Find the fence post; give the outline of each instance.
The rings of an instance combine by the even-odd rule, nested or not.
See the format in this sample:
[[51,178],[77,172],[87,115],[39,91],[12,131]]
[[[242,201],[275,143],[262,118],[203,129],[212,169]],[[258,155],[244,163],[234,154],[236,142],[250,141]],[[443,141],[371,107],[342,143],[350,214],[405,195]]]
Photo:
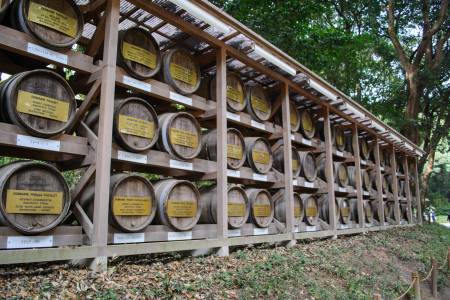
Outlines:
[[433,258],[431,259],[432,263],[432,268],[431,279],[431,283],[432,293],[433,297],[437,297],[437,274],[438,276],[437,264],[436,260]]
[[380,294],[377,293],[373,294],[373,300],[382,300],[381,295],[381,294]]
[[412,279],[414,283],[413,285],[414,287],[415,297],[414,295],[414,300],[421,300],[420,282],[419,276],[418,272],[413,272],[412,275]]

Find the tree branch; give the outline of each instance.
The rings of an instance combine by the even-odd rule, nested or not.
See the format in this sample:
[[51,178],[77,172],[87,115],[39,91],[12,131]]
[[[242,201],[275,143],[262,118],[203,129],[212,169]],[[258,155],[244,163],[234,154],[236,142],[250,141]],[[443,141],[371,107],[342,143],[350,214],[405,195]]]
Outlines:
[[407,55],[402,46],[398,38],[395,28],[394,7],[393,0],[389,0],[387,8],[388,22],[388,33],[390,38],[399,57],[401,65],[405,71],[409,69],[411,65],[410,61],[408,60]]

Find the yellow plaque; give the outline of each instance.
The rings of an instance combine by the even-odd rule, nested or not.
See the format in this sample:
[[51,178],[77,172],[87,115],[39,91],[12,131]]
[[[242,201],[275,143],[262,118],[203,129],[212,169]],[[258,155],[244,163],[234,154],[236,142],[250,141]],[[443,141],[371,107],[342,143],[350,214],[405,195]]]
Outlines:
[[345,207],[341,208],[341,216],[345,218],[346,218],[350,216],[350,208],[348,207]]
[[254,204],[253,207],[253,213],[255,217],[270,217],[271,213],[271,206],[268,204]]
[[269,105],[266,100],[263,100],[259,98],[256,96],[252,95],[251,98],[251,104],[254,109],[260,111],[264,113],[268,113],[270,110]]
[[154,123],[149,121],[137,118],[130,116],[120,114],[118,119],[119,122],[118,127],[120,132],[126,134],[137,136],[149,139],[153,138],[154,134]]
[[151,214],[152,204],[150,197],[138,196],[117,196],[113,198],[113,214],[116,216],[147,216]]
[[57,215],[62,212],[63,200],[63,192],[32,191],[28,190],[7,190],[6,201],[6,212],[12,214],[36,214]]
[[245,215],[246,210],[245,203],[228,203],[228,217],[244,217]]
[[180,65],[171,62],[170,67],[170,73],[173,78],[183,82],[191,85],[194,86],[197,84],[197,74],[195,70],[191,70]]
[[296,126],[298,121],[298,117],[296,111],[291,111],[290,114],[290,123],[292,127],[295,127]]
[[252,152],[253,161],[256,163],[264,164],[268,164],[270,159],[270,155],[269,152],[254,150]]
[[227,98],[231,100],[232,101],[242,104],[244,103],[244,96],[243,91],[241,91],[231,86],[228,86],[227,84]]
[[292,169],[295,171],[297,171],[299,166],[298,160],[292,160]]
[[299,206],[294,206],[294,217],[297,218],[301,217],[302,208]]
[[192,218],[196,216],[197,212],[197,202],[193,201],[181,201],[169,199],[167,203],[166,212],[169,217],[188,218]]
[[55,30],[73,38],[77,37],[78,25],[78,20],[46,6],[31,1],[29,2],[28,19],[29,21],[51,28]]
[[125,42],[123,42],[122,49],[122,53],[124,58],[128,60],[136,62],[149,68],[154,69],[156,68],[156,55],[153,53],[145,49],[129,43]]
[[192,148],[194,149],[198,147],[198,136],[196,133],[179,129],[174,128],[170,128],[170,140],[172,144],[174,144],[187,147]]
[[69,103],[63,101],[40,95],[20,90],[18,92],[17,103],[16,107],[17,111],[23,113],[41,117],[50,119],[62,122],[67,122],[69,113]]
[[367,153],[369,152],[368,145],[367,143],[363,142],[362,143],[362,151],[363,153]]
[[346,170],[345,167],[339,167],[338,170],[338,175],[339,179],[341,182],[345,182],[347,178],[347,173],[344,171]]
[[372,210],[370,208],[366,208],[365,211],[366,215],[368,218],[372,217]]
[[303,113],[302,116],[302,123],[303,129],[307,132],[311,132],[313,129],[313,123],[311,117],[308,113]]
[[317,207],[313,206],[309,207],[307,207],[306,210],[306,216],[309,217],[315,217],[317,214]]
[[233,144],[227,144],[227,158],[241,160],[243,156],[243,152],[241,147]]
[[336,137],[336,142],[338,146],[339,144],[339,146],[344,144],[344,136],[340,134],[339,133]]

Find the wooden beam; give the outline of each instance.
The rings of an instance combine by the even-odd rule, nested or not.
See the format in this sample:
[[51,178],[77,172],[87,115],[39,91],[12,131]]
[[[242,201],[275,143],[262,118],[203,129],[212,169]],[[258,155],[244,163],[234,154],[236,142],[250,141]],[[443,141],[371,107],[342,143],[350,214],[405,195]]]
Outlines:
[[423,219],[422,212],[422,204],[420,190],[419,174],[418,169],[418,159],[416,156],[414,159],[414,173],[415,181],[416,195],[416,199],[418,223],[419,223],[421,226],[423,222],[422,217]]
[[380,217],[380,225],[384,226],[385,221],[384,210],[383,190],[382,185],[381,161],[380,152],[380,146],[378,142],[378,137],[375,137],[375,142],[374,140],[375,145],[374,150],[375,161],[376,179],[377,194],[378,206],[378,214]]
[[408,157],[404,156],[403,162],[403,166],[405,178],[405,190],[407,202],[407,215],[408,223],[412,223],[413,222],[412,213],[412,207],[411,202],[412,204],[410,185],[409,166],[408,161]]
[[365,221],[363,205],[363,191],[362,187],[361,168],[361,161],[359,144],[359,140],[358,127],[353,123],[352,130],[352,139],[354,152],[355,170],[356,173],[355,176],[356,185],[357,201],[358,219],[359,227],[365,227]]
[[335,187],[333,169],[332,139],[331,135],[330,112],[328,108],[325,108],[323,117],[324,119],[325,146],[326,160],[325,170],[327,181],[327,189],[329,205],[329,222],[330,228],[336,235],[337,222],[335,212],[336,212],[335,195]]
[[89,166],[78,182],[76,186],[72,192],[71,193],[71,200],[72,204],[78,201],[79,198],[90,182],[93,177],[95,173],[96,168],[95,166],[95,162]]
[[105,30],[105,23],[106,19],[105,16],[102,16],[97,26],[94,34],[90,41],[90,42],[86,51],[86,54],[90,56],[95,57],[100,49],[104,42]]
[[391,168],[392,180],[393,180],[392,184],[393,190],[394,206],[394,210],[395,222],[397,226],[400,222],[400,211],[398,193],[398,183],[397,170],[397,166],[396,155],[394,146],[390,146],[390,150],[392,154],[391,157]]

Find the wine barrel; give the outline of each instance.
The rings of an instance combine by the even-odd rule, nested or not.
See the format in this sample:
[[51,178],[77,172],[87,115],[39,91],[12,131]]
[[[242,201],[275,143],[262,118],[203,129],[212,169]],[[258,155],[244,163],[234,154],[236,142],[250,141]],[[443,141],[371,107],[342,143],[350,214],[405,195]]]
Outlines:
[[83,18],[82,14],[75,1],[71,0],[50,1],[48,0],[17,0],[12,3],[10,18],[10,23],[14,29],[27,33],[33,37],[48,48],[57,49],[69,49],[81,38],[84,26]]
[[133,77],[143,80],[148,79],[156,75],[159,71],[161,67],[161,55],[158,44],[149,31],[139,27],[133,27],[120,31],[118,35],[118,42],[117,61],[118,65],[122,67]]
[[385,162],[385,168],[386,166],[390,167],[391,165],[391,154],[388,150],[384,149],[381,149],[380,153],[381,152],[385,153],[383,155]]
[[[157,206],[154,188],[150,181],[141,175],[122,173],[116,173],[111,175],[110,180],[109,209],[109,223],[118,230],[124,232],[138,232],[144,230],[153,220],[156,214]],[[92,218],[93,214],[95,185],[91,184],[81,196],[79,202],[82,207],[86,208],[88,215]]]
[[8,8],[11,1],[12,0],[0,0],[0,23],[2,22],[6,14]]
[[[375,201],[371,201],[372,210],[374,219],[379,222],[382,223],[385,221],[383,219],[379,212],[379,200],[373,200]],[[381,203],[384,215],[388,213],[387,207],[384,201],[381,202]]]
[[[364,191],[370,191],[372,186],[372,180],[370,176],[368,171],[365,169],[361,169],[361,179],[362,187]],[[354,166],[348,166],[347,169],[348,171],[349,185],[355,188],[356,188],[356,167]]]
[[326,169],[326,154],[324,153],[319,153],[321,154],[317,155],[315,161],[317,169],[317,176],[322,179],[322,180],[327,181],[325,169]]
[[[320,212],[320,217],[323,221],[330,222],[329,213],[329,199],[328,194],[322,194],[318,199],[318,204]],[[338,221],[340,216],[340,204],[338,200],[337,199],[339,198],[335,198],[335,207],[336,205],[335,214],[335,220]]]
[[349,224],[351,220],[352,215],[351,214],[352,212],[351,207],[351,203],[350,199],[346,198],[338,198],[337,200],[339,204],[339,219],[340,223],[345,224]]
[[400,214],[401,220],[405,220],[404,221],[408,220],[408,206],[406,202],[400,202]]
[[[282,143],[280,146],[273,151],[273,167],[278,171],[284,174],[284,146]],[[298,177],[300,173],[301,169],[301,162],[299,154],[295,147],[292,147],[292,175],[294,179]]]
[[353,143],[353,133],[349,133],[345,134],[345,145],[344,150],[348,152],[354,154]]
[[250,188],[245,190],[250,203],[250,212],[249,221],[253,223],[257,226],[263,228],[268,227],[272,223],[274,216],[274,205],[271,194],[267,190],[263,189]]
[[[284,196],[284,189],[281,189],[282,193],[279,198],[274,201],[275,203],[275,210],[274,215],[277,220],[284,223],[286,222],[286,202]],[[299,225],[302,221],[304,217],[304,213],[303,204],[299,194],[295,192],[293,193],[294,211],[294,225]]]
[[[232,128],[227,128],[227,164],[228,168],[233,169],[238,169],[244,165],[245,161],[245,157],[244,153],[245,149],[245,143],[244,138],[239,130]],[[206,134],[202,136],[202,142],[203,156],[208,159],[213,161],[217,161],[217,130],[215,129],[210,131]]]
[[386,189],[390,192],[393,192],[393,176],[391,175],[385,175],[386,181],[387,181],[387,185],[388,189]]
[[307,139],[311,139],[315,136],[316,130],[313,119],[310,112],[307,110],[302,110],[299,112],[300,118],[300,128],[299,128],[302,135]]
[[349,183],[349,177],[347,167],[344,163],[336,162],[334,162],[334,173],[335,183],[336,183],[341,187],[346,187]]
[[168,226],[177,231],[189,231],[197,224],[201,216],[200,201],[200,195],[196,186],[192,183],[185,180],[168,179],[160,181],[155,184],[155,192],[158,205],[156,215],[157,221],[161,224]]
[[388,193],[389,192],[390,186],[389,184],[386,176],[382,176],[382,190],[384,194]]
[[380,167],[385,167],[386,163],[385,152],[380,149],[379,153],[380,159]]
[[76,103],[74,93],[69,85],[64,78],[52,71],[43,69],[30,71],[17,74],[11,77],[0,85],[0,113],[1,119],[5,122],[14,124],[20,127],[32,135],[46,138],[54,136],[63,132],[71,122],[75,114],[76,108]]
[[49,231],[59,225],[66,216],[68,212],[71,200],[68,186],[62,175],[56,168],[49,164],[30,161],[17,161],[4,166],[0,170],[0,191],[1,195],[0,208],[0,223],[4,225],[9,226],[19,232],[26,235],[34,235]]
[[163,78],[165,82],[173,87],[175,91],[183,95],[187,95],[195,93],[200,88],[201,78],[200,67],[195,57],[187,50],[180,48],[174,48],[164,53],[163,58]]
[[368,160],[370,157],[370,153],[371,153],[369,144],[365,138],[360,138],[359,140],[360,154],[361,158],[365,160]]
[[301,168],[300,169],[300,175],[310,182],[314,182],[316,180],[318,171],[317,172],[316,161],[312,153],[304,151],[298,151],[299,158]]
[[255,172],[263,174],[267,173],[271,170],[273,163],[273,155],[270,144],[267,139],[260,137],[246,137],[245,139],[246,164],[252,168]]
[[[230,111],[239,112],[244,111],[247,104],[246,93],[246,88],[244,83],[241,79],[238,73],[232,72],[227,72],[226,81],[227,90],[226,91],[226,99],[227,107]],[[209,95],[212,100],[217,101],[216,96],[216,79],[217,78],[213,77],[210,82],[209,87]]]
[[247,90],[246,97],[247,105],[246,107],[247,111],[255,120],[263,122],[269,120],[271,116],[272,110],[272,104],[269,97],[266,92],[261,85],[257,84],[247,86]]
[[159,137],[158,144],[159,149],[168,153],[172,157],[177,159],[186,160],[192,159],[197,157],[201,151],[201,128],[195,117],[188,113],[184,112],[180,112],[176,113],[165,113],[158,116],[159,124],[161,129],[161,133]]
[[344,131],[341,127],[335,126],[335,132],[334,136],[333,145],[335,145],[336,149],[340,151],[344,151],[345,149],[346,142],[345,139],[345,135]]
[[320,215],[319,210],[319,206],[317,200],[314,196],[306,195],[302,198],[302,202],[304,209],[305,213],[305,217],[304,219],[308,226],[315,226],[319,224],[319,219]]
[[365,220],[366,223],[372,224],[373,222],[373,211],[372,206],[370,200],[363,200],[363,208]]
[[[235,229],[242,227],[248,220],[250,210],[248,197],[244,190],[240,186],[234,185],[228,185],[227,197],[228,203],[228,228]],[[201,215],[199,223],[204,224],[217,224],[217,186],[213,186],[205,189],[200,190]]]
[[290,108],[290,119],[289,119],[291,127],[291,131],[294,132],[298,132],[301,126],[301,117],[300,113],[295,104],[293,101],[291,101],[289,102]]

